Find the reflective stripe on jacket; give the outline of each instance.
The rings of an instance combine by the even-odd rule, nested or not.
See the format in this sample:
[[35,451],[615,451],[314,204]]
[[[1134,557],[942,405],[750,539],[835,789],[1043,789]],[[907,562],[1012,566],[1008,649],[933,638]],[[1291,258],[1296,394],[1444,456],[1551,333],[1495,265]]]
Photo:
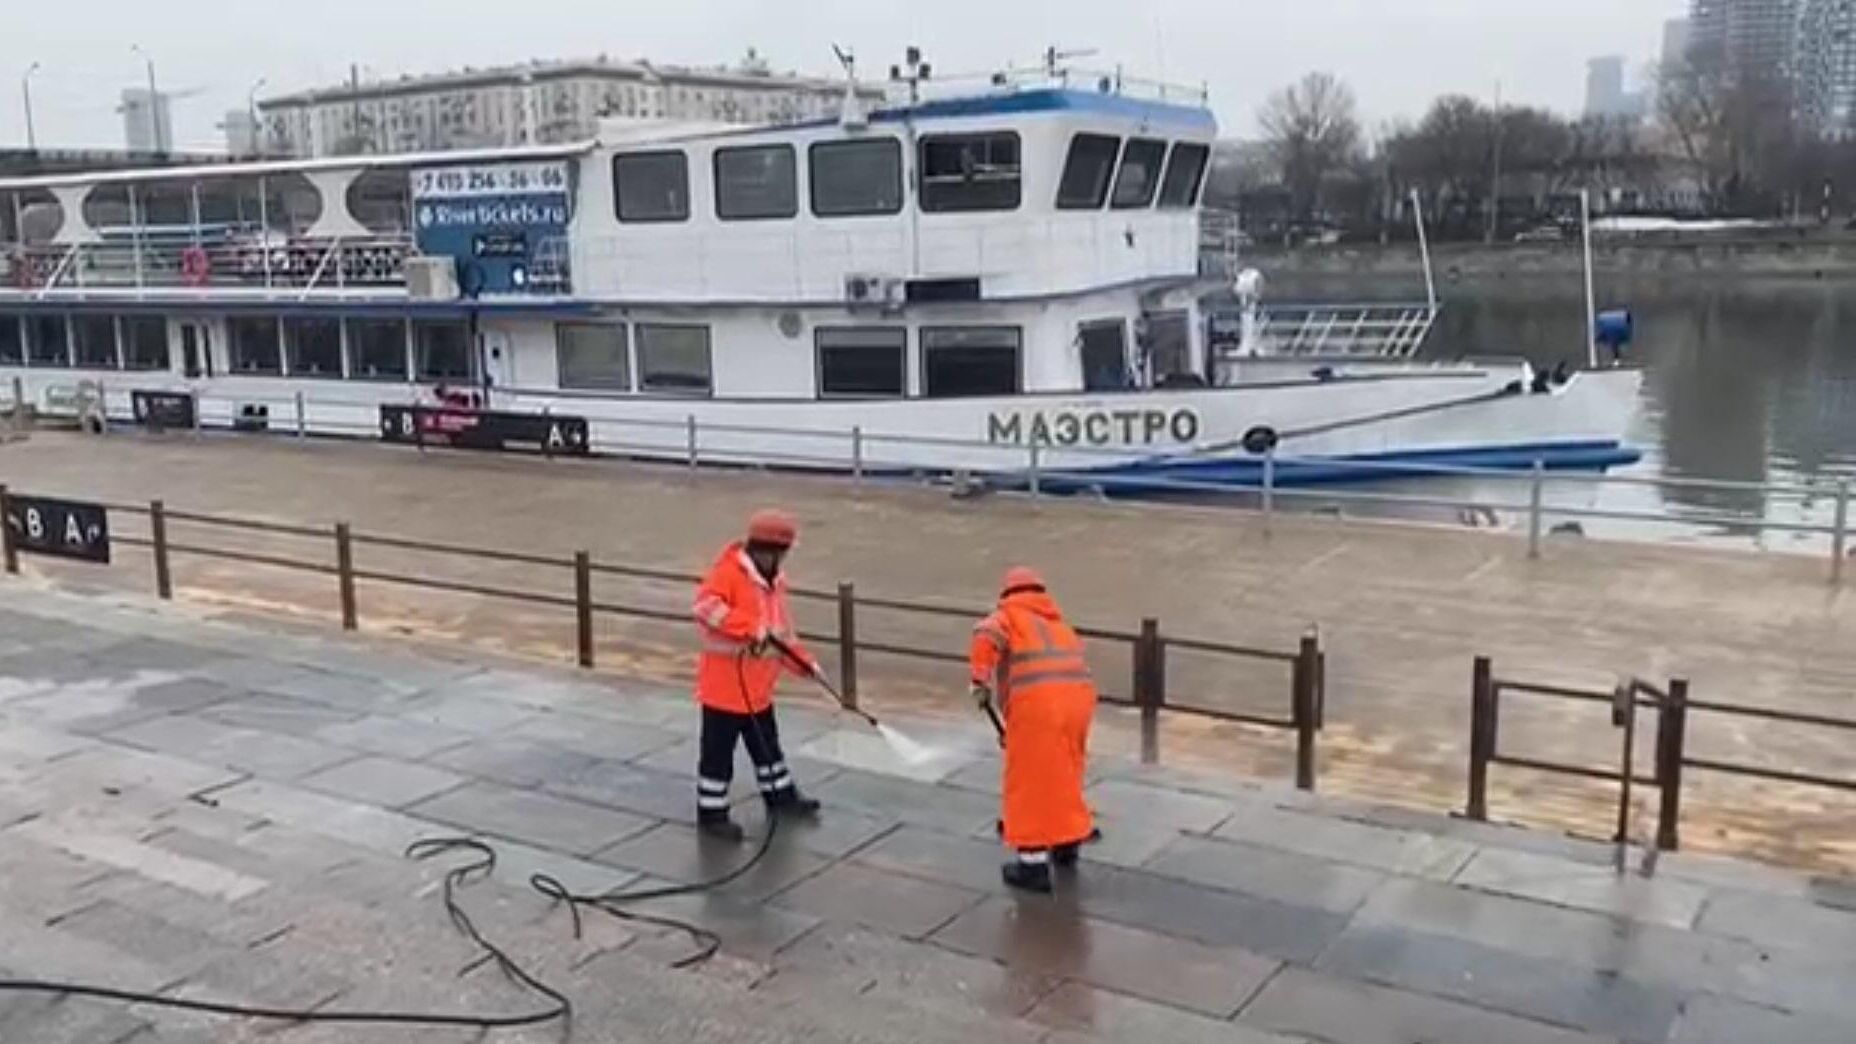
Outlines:
[[[704,706],[735,714],[758,713],[771,706],[773,693],[783,668],[799,675],[815,661],[795,636],[783,572],[770,583],[763,579],[739,541],[723,548],[698,588],[692,610],[701,640],[698,658],[696,696]],[[779,637],[804,660],[804,664],[787,663],[778,651],[768,647],[756,655],[750,649],[753,639],[763,631]]]

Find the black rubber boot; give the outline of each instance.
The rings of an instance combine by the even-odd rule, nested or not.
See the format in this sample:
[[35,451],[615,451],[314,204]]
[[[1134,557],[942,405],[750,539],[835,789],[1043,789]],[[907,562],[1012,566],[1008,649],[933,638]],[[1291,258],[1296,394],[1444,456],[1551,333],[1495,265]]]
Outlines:
[[703,836],[734,843],[738,843],[744,839],[745,833],[742,827],[730,819],[726,812],[718,814],[700,813],[698,820],[698,832]]
[[1076,866],[1080,857],[1080,843],[1073,843],[1054,847],[1051,853],[1052,864],[1060,868],[1072,868]]
[[1052,894],[1053,888],[1049,864],[1028,864],[1013,860],[1002,867],[1002,880],[1010,887],[1041,894]]
[[770,813],[788,819],[812,820],[818,818],[821,807],[820,801],[805,796],[795,789],[769,798],[767,803]]

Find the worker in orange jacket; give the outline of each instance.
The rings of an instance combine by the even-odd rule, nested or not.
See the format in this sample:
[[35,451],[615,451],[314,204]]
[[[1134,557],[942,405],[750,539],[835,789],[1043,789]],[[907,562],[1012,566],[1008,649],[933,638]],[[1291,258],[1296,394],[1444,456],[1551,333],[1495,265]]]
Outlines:
[[[820,804],[799,793],[781,750],[773,707],[773,693],[782,672],[823,677],[822,668],[795,636],[782,563],[797,539],[797,522],[783,511],[763,510],[752,516],[745,541],[732,542],[720,552],[699,586],[693,608],[701,636],[696,691],[702,714],[697,790],[698,825],[705,834],[739,841],[743,830],[730,819],[728,793],[732,780],[736,740],[742,740],[756,769],[757,782],[770,814],[815,817]],[[782,652],[775,639],[791,653]]]
[[1083,797],[1087,744],[1097,697],[1081,643],[1036,571],[1017,566],[1006,573],[997,609],[974,627],[969,656],[973,697],[983,709],[998,701],[1005,722],[1002,837],[1016,855],[1002,870],[1009,886],[1040,892],[1051,892],[1051,863],[1069,867],[1077,861],[1080,845],[1094,836],[1092,813]]

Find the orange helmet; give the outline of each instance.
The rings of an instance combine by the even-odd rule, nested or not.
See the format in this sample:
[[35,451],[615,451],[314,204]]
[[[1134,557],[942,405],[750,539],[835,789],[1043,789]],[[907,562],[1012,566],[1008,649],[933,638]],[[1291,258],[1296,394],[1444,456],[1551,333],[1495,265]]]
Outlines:
[[796,541],[797,523],[789,513],[775,509],[763,509],[755,513],[749,521],[748,538],[750,542],[774,545],[780,547],[791,547]]
[[1022,590],[1044,590],[1046,585],[1040,574],[1029,567],[1015,566],[1007,571],[1002,582],[1001,597]]

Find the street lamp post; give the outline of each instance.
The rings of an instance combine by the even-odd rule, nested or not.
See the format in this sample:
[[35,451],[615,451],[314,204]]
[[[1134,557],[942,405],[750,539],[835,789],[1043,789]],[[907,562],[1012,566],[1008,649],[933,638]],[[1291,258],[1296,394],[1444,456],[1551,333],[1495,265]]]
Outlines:
[[41,68],[41,63],[35,61],[27,69],[21,79],[21,86],[24,108],[27,145],[29,151],[36,152],[36,138],[33,107],[30,84],[32,76]]
[[167,153],[167,145],[163,138],[159,113],[160,96],[158,91],[154,64],[150,55],[138,43],[130,49],[144,58],[146,66],[148,85],[148,120],[153,151],[157,154]]

